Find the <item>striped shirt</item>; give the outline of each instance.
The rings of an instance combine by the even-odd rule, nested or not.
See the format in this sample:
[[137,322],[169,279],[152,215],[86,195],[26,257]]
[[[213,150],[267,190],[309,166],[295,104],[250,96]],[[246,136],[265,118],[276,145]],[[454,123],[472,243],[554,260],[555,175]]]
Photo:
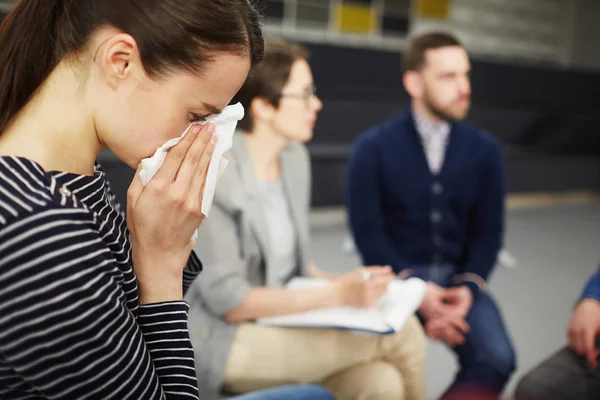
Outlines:
[[[187,326],[188,305],[183,301],[139,305],[137,281],[131,263],[131,245],[125,217],[100,167],[96,167],[94,177],[45,171],[32,160],[14,157],[0,157],[0,399],[198,399],[198,391],[193,352]],[[184,274],[184,291],[203,267],[193,253]]]

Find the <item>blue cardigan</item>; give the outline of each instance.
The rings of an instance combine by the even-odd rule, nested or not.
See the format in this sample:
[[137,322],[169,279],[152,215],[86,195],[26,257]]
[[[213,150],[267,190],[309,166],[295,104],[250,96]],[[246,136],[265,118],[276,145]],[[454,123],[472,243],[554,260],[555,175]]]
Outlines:
[[[346,197],[350,226],[356,245],[365,265],[391,265],[395,272],[417,265],[454,264],[457,274],[474,273],[486,281],[495,264],[503,242],[505,186],[504,162],[499,145],[493,136],[463,122],[453,122],[443,167],[438,175],[431,174],[411,110],[407,111],[369,130],[360,136],[353,147],[349,162],[346,190]],[[475,290],[473,285],[469,284],[470,290]]]

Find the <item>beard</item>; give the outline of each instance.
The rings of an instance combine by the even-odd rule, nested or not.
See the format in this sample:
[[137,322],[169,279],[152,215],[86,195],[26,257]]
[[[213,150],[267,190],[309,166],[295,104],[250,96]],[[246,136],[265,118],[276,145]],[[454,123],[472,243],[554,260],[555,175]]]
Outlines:
[[[459,109],[458,107],[454,107],[453,104],[446,106],[441,106],[432,101],[431,96],[426,95],[423,100],[424,105],[426,106],[431,113],[441,120],[452,121],[462,120],[465,119],[470,107],[470,96],[467,96],[466,99],[468,101],[467,106],[463,109]],[[463,97],[454,101],[457,102],[463,100]]]

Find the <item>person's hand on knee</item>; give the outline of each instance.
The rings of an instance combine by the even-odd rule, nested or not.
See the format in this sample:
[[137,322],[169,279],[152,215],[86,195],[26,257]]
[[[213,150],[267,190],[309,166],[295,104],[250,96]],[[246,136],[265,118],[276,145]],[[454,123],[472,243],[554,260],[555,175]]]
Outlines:
[[449,309],[445,302],[445,289],[432,282],[426,282],[426,290],[419,308],[419,312],[425,320],[428,320],[442,316],[448,313]]
[[469,326],[464,319],[458,316],[447,315],[429,319],[425,325],[425,331],[428,337],[436,341],[442,340],[452,347],[458,346],[464,344],[465,340],[465,336],[469,331]]
[[465,294],[458,288],[446,289],[432,282],[427,282],[427,289],[421,304],[419,311],[425,320],[425,331],[428,337],[437,341],[442,340],[452,347],[460,345],[464,343],[466,334],[469,330],[469,327],[465,320],[466,315],[471,307],[472,300],[470,292]]
[[586,358],[593,369],[598,369],[598,357],[600,353],[596,345],[596,337],[600,332],[600,302],[594,299],[585,299],[580,302],[572,316],[568,329],[568,338],[570,348],[576,353]]
[[470,290],[465,286],[459,286],[446,289],[444,296],[444,301],[448,311],[446,312],[449,314],[458,316],[464,319],[469,312],[473,303],[473,296]]

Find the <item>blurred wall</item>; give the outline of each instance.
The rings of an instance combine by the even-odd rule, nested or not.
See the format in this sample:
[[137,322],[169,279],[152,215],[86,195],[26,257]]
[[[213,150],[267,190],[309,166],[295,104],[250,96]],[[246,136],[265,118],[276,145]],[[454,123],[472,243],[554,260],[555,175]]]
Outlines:
[[[497,62],[484,61],[474,58],[473,63],[473,104],[469,120],[496,135],[502,143],[506,159],[509,192],[536,192],[582,190],[600,190],[600,73],[544,67],[520,66]],[[317,207],[342,205],[347,157],[354,140],[361,132],[408,107],[409,97],[402,88],[400,69],[401,58],[399,52],[382,51],[306,43],[313,54],[311,62],[319,94],[324,104],[316,129],[314,138],[309,144],[313,170],[313,205]],[[122,202],[133,173],[107,151],[100,157]]]
[[571,52],[571,65],[576,68],[595,69],[600,71],[600,1],[596,0],[573,0],[577,2],[575,21],[573,28],[573,36]]
[[[337,32],[334,15],[335,5],[352,2],[345,0],[262,0],[265,6],[267,36],[281,36],[305,43],[313,52],[312,64],[320,96],[324,104],[314,139],[309,145],[313,166],[313,204],[318,207],[342,205],[347,155],[354,140],[362,131],[405,108],[409,100],[401,85],[399,54],[408,31],[413,33],[433,29],[447,29],[457,34],[473,55],[473,106],[469,119],[497,136],[502,143],[506,157],[509,190],[513,192],[556,191],[583,189],[600,190],[600,73],[600,51],[600,0],[452,0],[443,17],[435,18],[415,13],[415,0],[359,0],[366,6],[383,7],[382,29],[360,35]],[[107,151],[99,156],[120,200],[124,201],[133,172]],[[0,10],[10,8],[11,1],[0,0]]]
[[[473,104],[469,120],[496,135],[502,143],[506,156],[509,191],[514,192],[555,191],[586,189],[600,190],[600,74],[546,67],[521,66],[475,59],[473,61]],[[313,161],[313,205],[318,206],[342,205],[347,155],[354,140],[362,131],[407,107],[410,100],[402,88],[400,69],[401,58],[399,52],[380,51],[306,43],[314,55],[311,62],[320,96],[324,103],[313,141],[309,145]]]
[[[445,18],[435,18],[420,14],[417,9],[411,22],[411,34],[436,29],[442,29],[452,31],[470,51],[481,56],[511,58],[549,62],[561,65],[568,65],[571,55],[572,29],[576,18],[577,0],[450,0],[449,11]],[[427,0],[414,0],[413,5],[427,3],[434,3]]]

